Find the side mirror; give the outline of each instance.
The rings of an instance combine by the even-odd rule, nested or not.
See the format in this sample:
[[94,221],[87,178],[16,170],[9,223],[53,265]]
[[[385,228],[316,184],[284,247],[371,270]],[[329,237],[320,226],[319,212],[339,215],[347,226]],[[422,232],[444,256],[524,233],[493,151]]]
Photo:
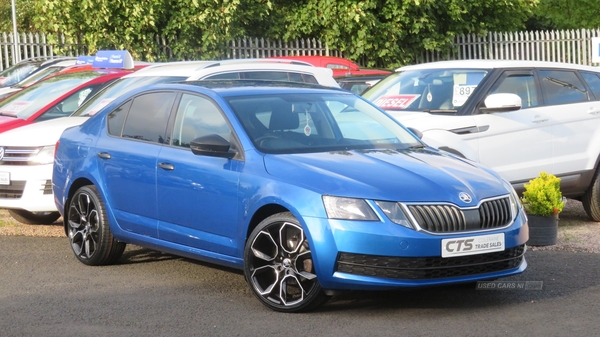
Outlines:
[[499,93],[495,94],[492,94],[487,97],[484,102],[486,106],[479,109],[484,113],[505,112],[515,111],[521,109],[522,105],[522,100],[518,95],[510,93]]
[[236,154],[236,152],[230,152],[230,143],[222,137],[215,134],[210,134],[212,135],[203,136],[195,139],[190,142],[190,148],[195,155],[202,155],[218,157],[229,158],[233,158]]

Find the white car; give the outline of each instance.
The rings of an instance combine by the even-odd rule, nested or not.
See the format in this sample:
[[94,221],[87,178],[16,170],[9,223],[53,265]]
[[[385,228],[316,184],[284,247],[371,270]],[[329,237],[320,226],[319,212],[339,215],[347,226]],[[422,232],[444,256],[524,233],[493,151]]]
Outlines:
[[80,124],[120,95],[127,91],[147,84],[172,81],[242,78],[259,80],[261,79],[313,83],[334,87],[340,87],[332,76],[332,70],[298,62],[248,59],[225,61],[193,61],[158,64],[147,67],[119,79],[84,103],[71,117],[65,117],[32,124],[11,130],[0,134],[0,209],[8,209],[10,214],[18,221],[31,224],[45,224],[52,223],[61,217],[54,204],[51,181],[54,147],[60,136],[66,128]]
[[406,126],[420,131],[423,140],[432,146],[484,164],[494,169],[512,184],[518,192],[523,190],[523,184],[545,171],[561,178],[561,190],[564,196],[581,200],[588,215],[596,221],[600,221],[600,178],[598,170],[600,158],[600,68],[572,64],[529,61],[465,60],[436,62],[403,67],[367,91],[363,96],[381,107]]

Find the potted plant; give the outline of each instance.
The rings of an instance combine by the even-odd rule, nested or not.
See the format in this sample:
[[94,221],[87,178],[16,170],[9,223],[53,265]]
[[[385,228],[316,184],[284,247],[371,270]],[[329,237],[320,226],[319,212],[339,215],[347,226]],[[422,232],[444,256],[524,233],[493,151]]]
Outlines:
[[529,241],[526,243],[533,246],[544,246],[556,244],[558,228],[558,214],[564,209],[564,200],[560,188],[560,178],[546,172],[541,172],[539,176],[524,185],[525,190],[523,194],[522,201],[525,210],[528,216],[529,230]]

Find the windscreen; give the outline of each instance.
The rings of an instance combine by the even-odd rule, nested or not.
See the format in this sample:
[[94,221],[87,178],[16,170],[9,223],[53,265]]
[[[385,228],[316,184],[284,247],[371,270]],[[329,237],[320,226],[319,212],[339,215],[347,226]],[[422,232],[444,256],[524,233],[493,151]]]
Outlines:
[[394,111],[403,110],[431,112],[440,111],[455,111],[463,105],[489,71],[485,69],[419,69],[402,71],[389,76],[364,93],[363,96],[384,110]]
[[257,149],[266,153],[299,153],[333,151],[344,151],[356,149],[379,149],[383,148],[400,149],[421,145],[420,141],[394,120],[361,98],[351,94],[310,94],[260,95],[228,98],[228,101],[234,112]]
[[81,72],[49,78],[33,85],[9,97],[0,103],[0,115],[26,119],[62,96],[81,85],[103,74],[102,72]]

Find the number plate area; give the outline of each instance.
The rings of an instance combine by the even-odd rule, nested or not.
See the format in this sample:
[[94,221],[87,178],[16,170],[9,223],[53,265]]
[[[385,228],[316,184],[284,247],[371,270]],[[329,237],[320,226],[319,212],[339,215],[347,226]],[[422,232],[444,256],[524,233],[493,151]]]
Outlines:
[[467,237],[445,239],[441,240],[442,258],[471,255],[482,254],[499,251],[503,251],[505,248],[505,236],[503,232],[499,234],[486,235]]
[[0,172],[0,185],[10,185],[10,172]]

